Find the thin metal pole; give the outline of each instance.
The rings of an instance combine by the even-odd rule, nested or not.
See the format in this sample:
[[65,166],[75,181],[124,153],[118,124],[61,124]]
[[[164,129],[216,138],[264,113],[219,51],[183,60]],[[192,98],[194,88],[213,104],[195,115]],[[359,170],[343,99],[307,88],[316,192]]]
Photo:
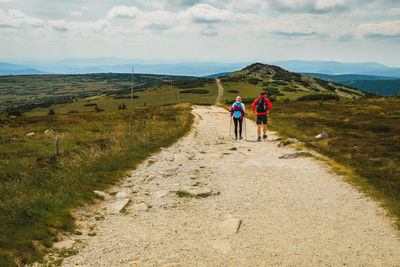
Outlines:
[[244,122],[245,134],[245,138],[247,142],[247,130],[246,121],[245,117],[243,118]]
[[178,103],[180,103],[180,91],[178,87],[177,91],[178,97]]
[[133,107],[133,95],[134,79],[134,69],[132,66],[132,81],[131,90],[130,107],[130,124],[129,129],[130,133],[130,137],[133,138]]
[[59,156],[59,138],[57,135],[55,143],[56,145],[56,156]]
[[231,136],[231,132],[232,124],[233,117],[231,115],[230,124],[229,137]]

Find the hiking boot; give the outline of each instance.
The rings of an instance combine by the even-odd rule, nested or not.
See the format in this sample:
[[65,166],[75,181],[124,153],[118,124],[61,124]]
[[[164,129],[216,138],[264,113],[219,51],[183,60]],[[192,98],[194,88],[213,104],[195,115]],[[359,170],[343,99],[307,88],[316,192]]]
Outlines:
[[259,143],[261,141],[261,137],[259,136],[257,140]]
[[268,136],[267,135],[263,135],[263,139],[267,139]]
[[240,136],[240,140],[244,139],[242,138],[244,137]]
[[236,138],[235,136],[235,140],[238,140],[237,136]]

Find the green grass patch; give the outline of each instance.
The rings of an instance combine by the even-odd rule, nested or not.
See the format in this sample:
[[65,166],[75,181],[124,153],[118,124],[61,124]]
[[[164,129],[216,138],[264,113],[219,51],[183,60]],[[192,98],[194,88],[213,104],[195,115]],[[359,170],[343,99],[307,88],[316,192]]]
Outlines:
[[[400,100],[395,98],[377,98],[373,99],[330,101],[293,101],[285,103],[278,102],[274,103],[270,116],[269,127],[274,130],[278,131],[281,136],[296,138],[306,143],[316,142],[318,147],[311,147],[351,171],[346,172],[349,176],[350,182],[377,199],[382,200],[384,204],[398,219],[398,224],[400,228],[400,104]],[[315,140],[315,136],[323,132],[327,132],[330,138],[320,141]]]
[[[135,108],[133,119],[133,136],[129,136],[129,113],[125,111],[85,112],[61,115],[27,116],[12,118],[0,117],[0,266],[12,266],[15,261],[24,264],[41,259],[46,250],[36,244],[41,244],[49,248],[60,232],[71,231],[75,228],[71,210],[80,205],[93,202],[96,197],[94,190],[104,190],[116,182],[140,162],[163,147],[169,146],[189,130],[193,119],[190,106],[184,104],[176,106]],[[55,136],[59,136],[60,156],[55,157]],[[46,129],[52,129],[54,133],[44,135]],[[34,136],[25,136],[30,132],[35,132]]]

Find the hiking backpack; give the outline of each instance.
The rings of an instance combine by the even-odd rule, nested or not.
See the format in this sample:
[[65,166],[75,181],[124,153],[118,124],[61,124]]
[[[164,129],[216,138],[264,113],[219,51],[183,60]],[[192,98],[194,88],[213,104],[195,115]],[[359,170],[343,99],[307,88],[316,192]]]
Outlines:
[[241,109],[239,110],[234,110],[233,113],[233,117],[236,118],[240,118],[242,115],[242,104],[239,102],[238,102],[234,104],[232,108],[235,109],[235,107],[239,107]]
[[266,102],[265,98],[263,97],[259,97],[257,107],[257,113],[263,113],[267,111]]

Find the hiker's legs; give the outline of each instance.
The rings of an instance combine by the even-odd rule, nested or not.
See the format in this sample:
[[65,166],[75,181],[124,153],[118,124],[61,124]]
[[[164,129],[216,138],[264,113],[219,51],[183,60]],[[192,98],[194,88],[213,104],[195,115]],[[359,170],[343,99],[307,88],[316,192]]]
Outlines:
[[242,127],[243,119],[239,119],[239,136],[242,137]]
[[262,117],[261,115],[257,115],[256,117],[257,117],[256,121],[257,127],[257,132],[259,138],[261,135],[261,131]]
[[233,118],[234,122],[234,128],[235,136],[237,139],[237,129],[239,118]]
[[[263,135],[266,135],[267,129],[267,124],[263,124]],[[260,135],[259,134],[259,136],[260,136]]]

